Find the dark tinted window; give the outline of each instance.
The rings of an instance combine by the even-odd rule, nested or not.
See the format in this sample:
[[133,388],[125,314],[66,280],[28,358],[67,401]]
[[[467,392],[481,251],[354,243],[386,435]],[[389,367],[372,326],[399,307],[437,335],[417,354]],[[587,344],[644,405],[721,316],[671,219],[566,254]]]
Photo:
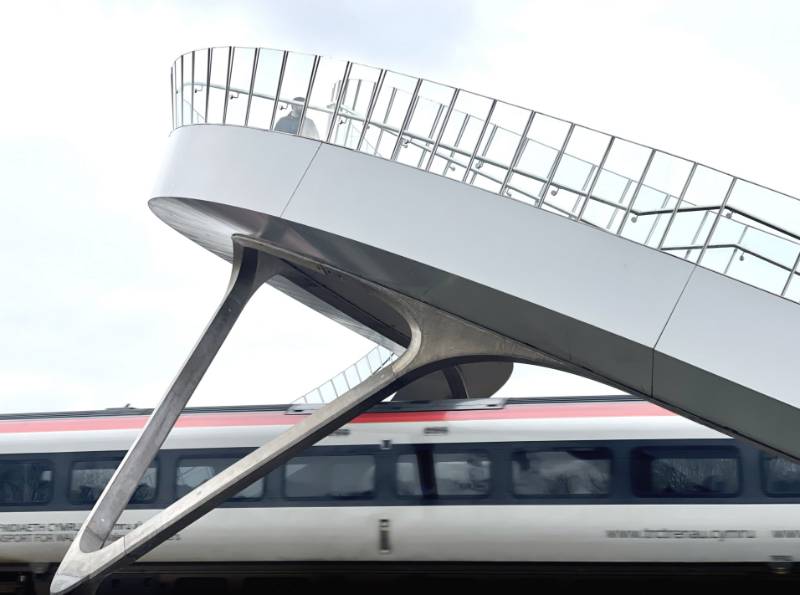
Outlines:
[[762,465],[764,484],[764,489],[767,494],[777,496],[796,496],[800,495],[800,464],[785,458],[772,455],[764,455],[762,459]]
[[397,494],[401,496],[424,496],[428,497],[447,496],[484,496],[489,493],[491,481],[490,459],[485,452],[436,453],[424,448],[415,454],[400,455],[397,460],[396,473]]
[[0,466],[0,505],[12,505],[41,504],[49,502],[52,496],[53,486],[53,472],[51,463],[47,461],[1,461]]
[[739,466],[737,449],[730,447],[697,446],[693,447],[659,447],[634,449],[632,456],[632,466],[634,490],[639,496],[654,497],[721,497],[737,495],[739,488]]
[[[69,497],[70,501],[81,504],[92,504],[96,502],[122,459],[104,460],[78,461],[73,464],[70,480]],[[155,466],[151,466],[146,471],[132,497],[129,503],[147,503],[155,500],[156,492],[157,470]]]
[[[176,490],[178,499],[182,497],[198,486],[204,483],[234,463],[239,458],[225,457],[190,458],[183,459],[179,462],[176,475]],[[235,501],[260,499],[264,492],[264,478],[260,478],[246,488],[242,490],[229,499]]]
[[561,496],[603,496],[609,493],[611,464],[610,452],[606,449],[594,448],[571,448],[548,450],[522,451],[513,453],[512,466],[513,490],[515,495],[526,496],[556,497]]
[[309,456],[297,457],[289,461],[285,467],[285,497],[292,498],[364,499],[373,497],[375,482],[375,464],[374,457],[370,455],[333,455],[331,456]]

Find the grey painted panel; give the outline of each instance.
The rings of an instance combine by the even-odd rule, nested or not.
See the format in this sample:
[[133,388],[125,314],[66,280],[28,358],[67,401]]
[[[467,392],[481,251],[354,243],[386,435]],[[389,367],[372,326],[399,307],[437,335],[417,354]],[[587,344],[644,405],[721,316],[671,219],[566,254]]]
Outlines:
[[689,282],[656,348],[657,352],[677,359],[765,395],[777,397],[796,407],[800,406],[800,391],[798,387],[798,345],[800,334],[800,310],[795,303],[705,269],[697,268]]
[[653,347],[693,267],[689,263],[535,208],[413,168],[329,146],[322,146],[285,213],[285,218],[357,240],[467,278],[601,328],[644,345]]
[[227,126],[204,125],[183,127],[173,132],[170,138],[162,168],[153,190],[153,196],[171,196],[193,198],[235,205],[272,214],[278,214],[283,210],[319,146],[319,142],[276,133],[266,133],[260,130]]
[[797,429],[800,425],[800,411],[777,398],[770,397],[675,358],[656,352],[654,359],[654,390],[652,396],[666,406],[691,419],[713,426],[730,435],[735,435],[800,460],[800,446],[797,439]]

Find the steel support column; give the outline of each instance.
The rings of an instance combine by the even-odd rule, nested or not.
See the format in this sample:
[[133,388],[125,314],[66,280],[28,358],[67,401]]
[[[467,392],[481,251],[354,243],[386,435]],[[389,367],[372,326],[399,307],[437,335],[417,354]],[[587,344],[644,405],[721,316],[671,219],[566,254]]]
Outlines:
[[[218,310],[170,388],[107,486],[60,565],[51,586],[51,594],[66,593],[90,581],[98,581],[115,569],[142,556],[253,482],[327,436],[368,408],[414,380],[435,371],[474,361],[515,361],[564,368],[563,363],[524,345],[413,299],[319,262],[253,238],[234,236],[235,250],[233,271],[228,290]],[[265,281],[290,267],[323,270],[348,278],[373,297],[380,299],[404,319],[409,331],[409,344],[402,356],[291,428],[232,465],[118,540],[105,544],[111,531],[141,479],[248,300]]]

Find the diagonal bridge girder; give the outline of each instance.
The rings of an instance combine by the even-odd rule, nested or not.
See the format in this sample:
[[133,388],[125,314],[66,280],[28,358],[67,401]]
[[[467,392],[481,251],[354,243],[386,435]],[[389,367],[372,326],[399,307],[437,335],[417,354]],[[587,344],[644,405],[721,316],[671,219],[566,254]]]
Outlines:
[[[53,595],[67,593],[82,585],[95,584],[113,570],[137,559],[264,475],[347,423],[362,412],[411,382],[432,372],[460,364],[478,361],[508,361],[529,363],[576,371],[574,367],[521,343],[459,318],[418,300],[258,239],[234,235],[234,257],[230,282],[222,302],[168,390],[114,474],[80,530],[60,565],[51,585]],[[248,301],[264,282],[295,267],[307,268],[346,276],[396,312],[408,326],[409,341],[405,351],[399,358],[341,396],[235,463],[118,540],[108,543],[110,533],[142,478]]]

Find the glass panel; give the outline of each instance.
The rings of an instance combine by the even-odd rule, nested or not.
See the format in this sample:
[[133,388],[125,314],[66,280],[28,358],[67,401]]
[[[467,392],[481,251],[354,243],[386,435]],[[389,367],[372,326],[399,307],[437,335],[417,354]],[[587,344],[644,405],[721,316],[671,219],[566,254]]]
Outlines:
[[337,397],[337,393],[332,382],[328,381],[319,387],[319,389],[323,402],[329,402],[333,400]]
[[632,199],[651,153],[651,149],[640,145],[619,139],[615,139],[606,159],[604,166],[597,177],[592,190],[592,196],[599,200],[591,200],[584,210],[583,220],[616,232],[620,225],[626,208]]
[[287,498],[363,499],[373,498],[375,486],[375,461],[372,455],[339,455],[337,456],[311,456],[297,457],[289,461],[285,467],[284,491]]
[[265,129],[269,129],[274,107],[283,56],[283,52],[278,50],[260,49],[258,59],[257,69],[253,87],[253,95],[248,122],[248,126]]
[[254,48],[236,48],[234,49],[226,118],[226,123],[233,125],[244,125],[247,108],[248,97],[252,75],[252,70],[255,53]]
[[512,198],[533,205],[538,205],[538,201],[545,183],[521,173],[514,173],[509,181],[505,195]]
[[[352,64],[343,99],[340,106],[339,114],[331,140],[336,144],[353,149],[357,147],[364,124],[372,95],[375,90],[381,70],[357,64]],[[374,153],[375,147],[365,145],[365,152]]]
[[[332,121],[332,117],[341,88],[347,62],[340,60],[335,60],[322,57],[319,63],[306,115],[308,126],[304,125],[304,131],[309,133],[303,135],[315,138],[327,139],[328,131]],[[318,132],[319,136],[312,135],[315,128]]]
[[0,505],[44,504],[51,500],[53,489],[53,474],[52,465],[46,461],[2,461],[0,465]]
[[639,496],[652,497],[720,497],[737,495],[739,488],[739,468],[737,449],[730,447],[719,447],[697,446],[681,448],[659,447],[635,449],[632,455],[632,466],[634,490]]
[[547,180],[560,150],[568,133],[570,125],[564,121],[540,114],[536,114],[528,134],[526,143],[517,166],[518,171],[524,172],[541,181]]
[[764,489],[767,494],[774,496],[800,496],[800,464],[785,458],[772,455],[763,455],[762,462],[763,481]]
[[[182,459],[178,464],[176,476],[176,496],[181,498],[195,488],[204,483],[234,463],[238,459],[227,457],[218,457],[214,458],[200,458]],[[260,478],[229,499],[233,501],[258,499],[262,497],[264,492],[264,478]]]
[[387,72],[376,102],[364,144],[360,150],[389,159],[394,149],[400,129],[407,113],[413,93],[418,79],[391,72]]
[[[683,202],[665,241],[665,246],[687,246],[691,248],[684,251],[673,251],[672,253],[692,261],[696,261],[699,255],[717,215],[717,211],[713,209],[703,210],[695,212],[684,212],[693,207],[709,207],[721,205],[732,181],[732,177],[703,166],[698,165],[690,183]],[[712,259],[722,257],[729,253],[729,249],[719,248],[710,245],[706,258]]]
[[[96,502],[110,480],[121,460],[122,459],[108,460],[80,461],[73,465],[70,479],[69,500],[75,503],[84,504],[92,504]],[[157,470],[156,466],[149,466],[129,502],[133,504],[151,502],[156,498]]]
[[[312,55],[289,52],[285,71],[279,94],[278,116],[273,130],[290,134],[297,134],[315,57]],[[303,136],[314,138],[319,138],[319,131],[313,118],[305,120],[303,130]]]
[[229,53],[230,48],[222,47],[217,48],[211,48],[211,75],[209,89],[208,114],[207,123],[222,123],[223,114],[225,99],[225,90],[227,82],[227,76]]
[[515,106],[498,102],[490,119],[489,125],[479,146],[475,162],[467,181],[472,184],[493,192],[499,192],[508,169],[519,145],[522,134],[531,112]]
[[339,372],[332,380],[335,390],[337,396],[341,395],[348,391],[349,389],[347,382],[343,374]]
[[[691,171],[692,162],[656,151],[632,209],[631,215],[626,222],[621,235],[632,240],[652,246],[659,246],[674,209]],[[650,211],[662,211],[669,211],[662,213],[646,214]]]
[[475,151],[485,124],[492,102],[489,98],[467,92],[461,91],[455,103],[441,140],[441,157],[435,159],[430,171],[452,178],[460,180],[464,178],[465,169]]
[[[466,496],[484,496],[489,493],[491,480],[490,461],[487,454],[482,452],[468,452],[466,453],[433,453],[433,469],[435,485],[425,492],[425,497]],[[400,455],[397,460],[396,475],[396,483],[398,495],[405,496],[422,496],[425,481],[421,478],[420,469],[425,469],[425,459],[430,456],[430,451],[423,450],[416,454]]]
[[358,372],[356,366],[351,366],[344,371],[346,380],[350,387],[354,387],[360,384],[361,380],[358,375]]
[[[553,185],[557,187],[578,195],[579,200],[573,202],[574,206],[568,210],[570,214],[577,214],[581,201],[580,196],[588,191],[594,178],[597,174],[597,169],[611,140],[610,136],[581,127],[576,126],[559,164],[553,180]],[[566,202],[563,197],[556,201],[552,200],[550,196],[545,196],[544,201],[548,204],[553,203],[563,210]]]
[[406,133],[409,142],[403,145],[398,155],[398,161],[424,169],[430,156],[430,151],[444,123],[446,113],[455,89],[427,81],[421,83],[419,94]]
[[[790,196],[773,191],[743,180],[737,180],[728,202],[728,207],[740,212],[734,212],[733,218],[743,220],[752,226],[773,233],[782,233],[782,229],[791,234],[800,235],[800,201]],[[746,216],[753,215],[771,225],[765,225]]]
[[512,465],[513,487],[515,495],[530,496],[600,496],[609,494],[611,463],[610,454],[606,449],[586,448],[517,452],[513,454]]
[[358,361],[356,365],[358,373],[362,381],[372,375],[369,363],[369,359],[363,358]]

